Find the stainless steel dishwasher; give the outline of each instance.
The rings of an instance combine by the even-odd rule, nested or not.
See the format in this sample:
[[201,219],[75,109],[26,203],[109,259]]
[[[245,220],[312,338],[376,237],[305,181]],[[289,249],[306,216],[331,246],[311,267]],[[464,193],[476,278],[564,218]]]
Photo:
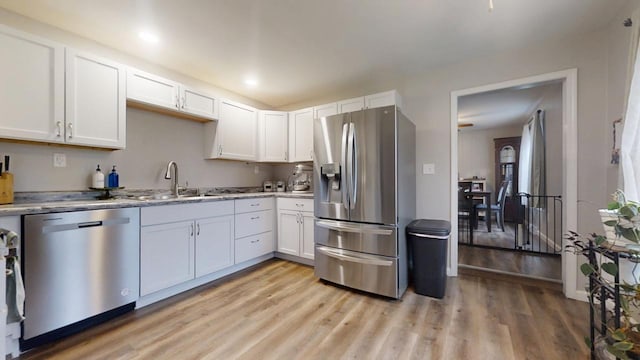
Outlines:
[[25,293],[25,315],[21,348],[25,350],[76,332],[133,309],[139,296],[139,208],[134,208],[111,209],[35,215],[25,215],[23,221],[24,234],[23,249],[23,258]]

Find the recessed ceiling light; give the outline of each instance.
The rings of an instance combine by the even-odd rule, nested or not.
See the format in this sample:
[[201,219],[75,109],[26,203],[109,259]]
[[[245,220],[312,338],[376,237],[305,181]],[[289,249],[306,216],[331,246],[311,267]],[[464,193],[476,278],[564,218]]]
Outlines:
[[156,35],[150,32],[146,31],[142,31],[138,33],[139,38],[149,43],[156,44],[159,42],[159,37]]
[[244,81],[245,84],[250,87],[256,87],[258,84],[258,80],[254,78],[246,78]]

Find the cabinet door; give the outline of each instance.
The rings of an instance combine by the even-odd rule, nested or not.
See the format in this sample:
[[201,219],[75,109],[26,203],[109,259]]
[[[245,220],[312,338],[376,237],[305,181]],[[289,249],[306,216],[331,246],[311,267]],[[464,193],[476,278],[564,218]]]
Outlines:
[[180,107],[182,111],[198,116],[214,120],[214,119],[218,119],[218,100],[213,97],[181,85],[180,90]]
[[386,92],[370,95],[364,97],[365,103],[365,108],[375,108],[388,106],[393,105],[399,105],[397,99],[398,98],[396,90],[392,90]]
[[53,142],[64,142],[64,49],[62,45],[32,36],[0,25],[0,48],[3,52],[0,56],[0,108],[2,112],[0,123],[0,137],[25,140]]
[[260,151],[260,161],[275,162],[282,162],[287,161],[288,131],[288,113],[284,112],[266,111],[260,111],[260,133],[259,137]]
[[338,107],[337,103],[333,103],[327,104],[314,107],[314,119],[335,115],[338,113]]
[[314,218],[313,213],[309,212],[301,212],[301,223],[302,227],[301,232],[301,239],[300,244],[301,248],[300,255],[305,258],[314,259]]
[[360,97],[356,98],[339,101],[337,104],[338,104],[338,112],[339,114],[357,111],[364,109],[364,97]]
[[119,149],[125,148],[126,116],[125,72],[122,65],[67,48],[66,53],[66,128],[65,135],[67,143]]
[[196,221],[195,260],[195,276],[197,277],[209,274],[227,267],[234,264],[234,216],[230,215],[204,219]]
[[296,212],[283,210],[278,213],[278,244],[277,248],[279,252],[298,256],[300,247],[300,221],[299,212]]
[[289,162],[312,161],[313,159],[313,107],[292,112],[289,115]]
[[179,87],[178,83],[150,74],[131,68],[127,69],[127,99],[151,105],[173,110],[179,110],[179,104],[178,97]]
[[257,148],[257,110],[244,104],[237,103],[226,100],[222,100],[220,104],[219,117],[216,138],[218,139],[219,153],[219,158],[254,161],[258,159]]
[[194,278],[194,248],[195,228],[193,220],[174,223],[141,227],[140,272],[140,292],[142,296],[176,285]]

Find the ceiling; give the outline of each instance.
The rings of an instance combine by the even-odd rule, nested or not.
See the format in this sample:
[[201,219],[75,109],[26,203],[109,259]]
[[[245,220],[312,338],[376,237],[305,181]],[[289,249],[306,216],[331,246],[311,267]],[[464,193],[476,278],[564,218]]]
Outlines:
[[[170,0],[0,0],[0,6],[10,10],[94,40],[106,45],[259,101],[275,108],[316,99],[337,99],[396,88],[406,79],[441,65],[504,50],[521,48],[553,39],[574,37],[605,26],[627,1],[620,0],[494,0],[495,10],[488,12],[488,0],[251,0],[200,0],[180,1]],[[141,43],[137,35],[142,28],[156,32],[161,40],[156,46]],[[247,76],[255,76],[260,84],[252,89],[243,82]]]
[[470,95],[459,98],[458,107],[458,120],[459,124],[473,124],[473,126],[460,128],[461,131],[473,131],[523,124],[527,121],[529,116],[535,111],[546,93],[555,89],[561,91],[562,86],[562,82],[559,80],[554,82],[514,88],[510,88]]

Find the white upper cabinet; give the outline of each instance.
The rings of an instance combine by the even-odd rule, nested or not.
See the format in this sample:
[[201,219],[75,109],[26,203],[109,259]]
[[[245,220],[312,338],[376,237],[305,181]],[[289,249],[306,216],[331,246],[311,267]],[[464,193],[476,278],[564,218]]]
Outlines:
[[289,113],[289,162],[313,161],[313,130],[314,108],[307,108],[302,110],[294,111]]
[[203,120],[213,120],[218,119],[219,112],[218,105],[218,99],[214,97],[171,80],[167,79],[132,68],[127,69],[127,99],[153,107],[169,110],[194,116]]
[[198,116],[214,120],[214,119],[218,119],[218,101],[217,99],[182,85],[180,85],[180,106],[181,110],[187,113]]
[[365,96],[364,99],[365,104],[365,108],[376,108],[394,105],[401,107],[401,103],[400,98],[396,90],[392,90],[390,91]]
[[179,83],[151,74],[146,73],[136,69],[130,68],[127,71],[127,99],[172,110],[179,110]]
[[260,153],[259,160],[265,162],[287,162],[288,136],[288,112],[266,111],[260,111],[259,116],[259,141]]
[[365,109],[382,107],[394,105],[401,107],[401,100],[396,90],[392,90],[384,92],[345,100],[337,102],[337,113],[346,113]]
[[72,144],[113,148],[125,148],[126,118],[125,71],[122,65],[70,49],[66,49],[66,125],[65,130],[66,142]]
[[359,97],[357,98],[356,98],[344,100],[337,102],[338,106],[338,113],[346,113],[350,112],[357,111],[364,109],[364,97]]
[[62,45],[5,27],[0,25],[0,74],[0,109],[2,109],[2,119],[0,123],[0,137],[14,139],[53,142],[64,142],[64,49]]
[[219,119],[216,123],[208,123],[205,133],[206,154],[208,158],[217,159],[215,158],[237,160],[254,161],[258,161],[258,148],[257,144],[258,124],[258,112],[255,108],[239,103],[226,100],[220,100]]
[[338,114],[338,104],[334,102],[334,103],[327,104],[314,107],[314,119],[330,116]]

